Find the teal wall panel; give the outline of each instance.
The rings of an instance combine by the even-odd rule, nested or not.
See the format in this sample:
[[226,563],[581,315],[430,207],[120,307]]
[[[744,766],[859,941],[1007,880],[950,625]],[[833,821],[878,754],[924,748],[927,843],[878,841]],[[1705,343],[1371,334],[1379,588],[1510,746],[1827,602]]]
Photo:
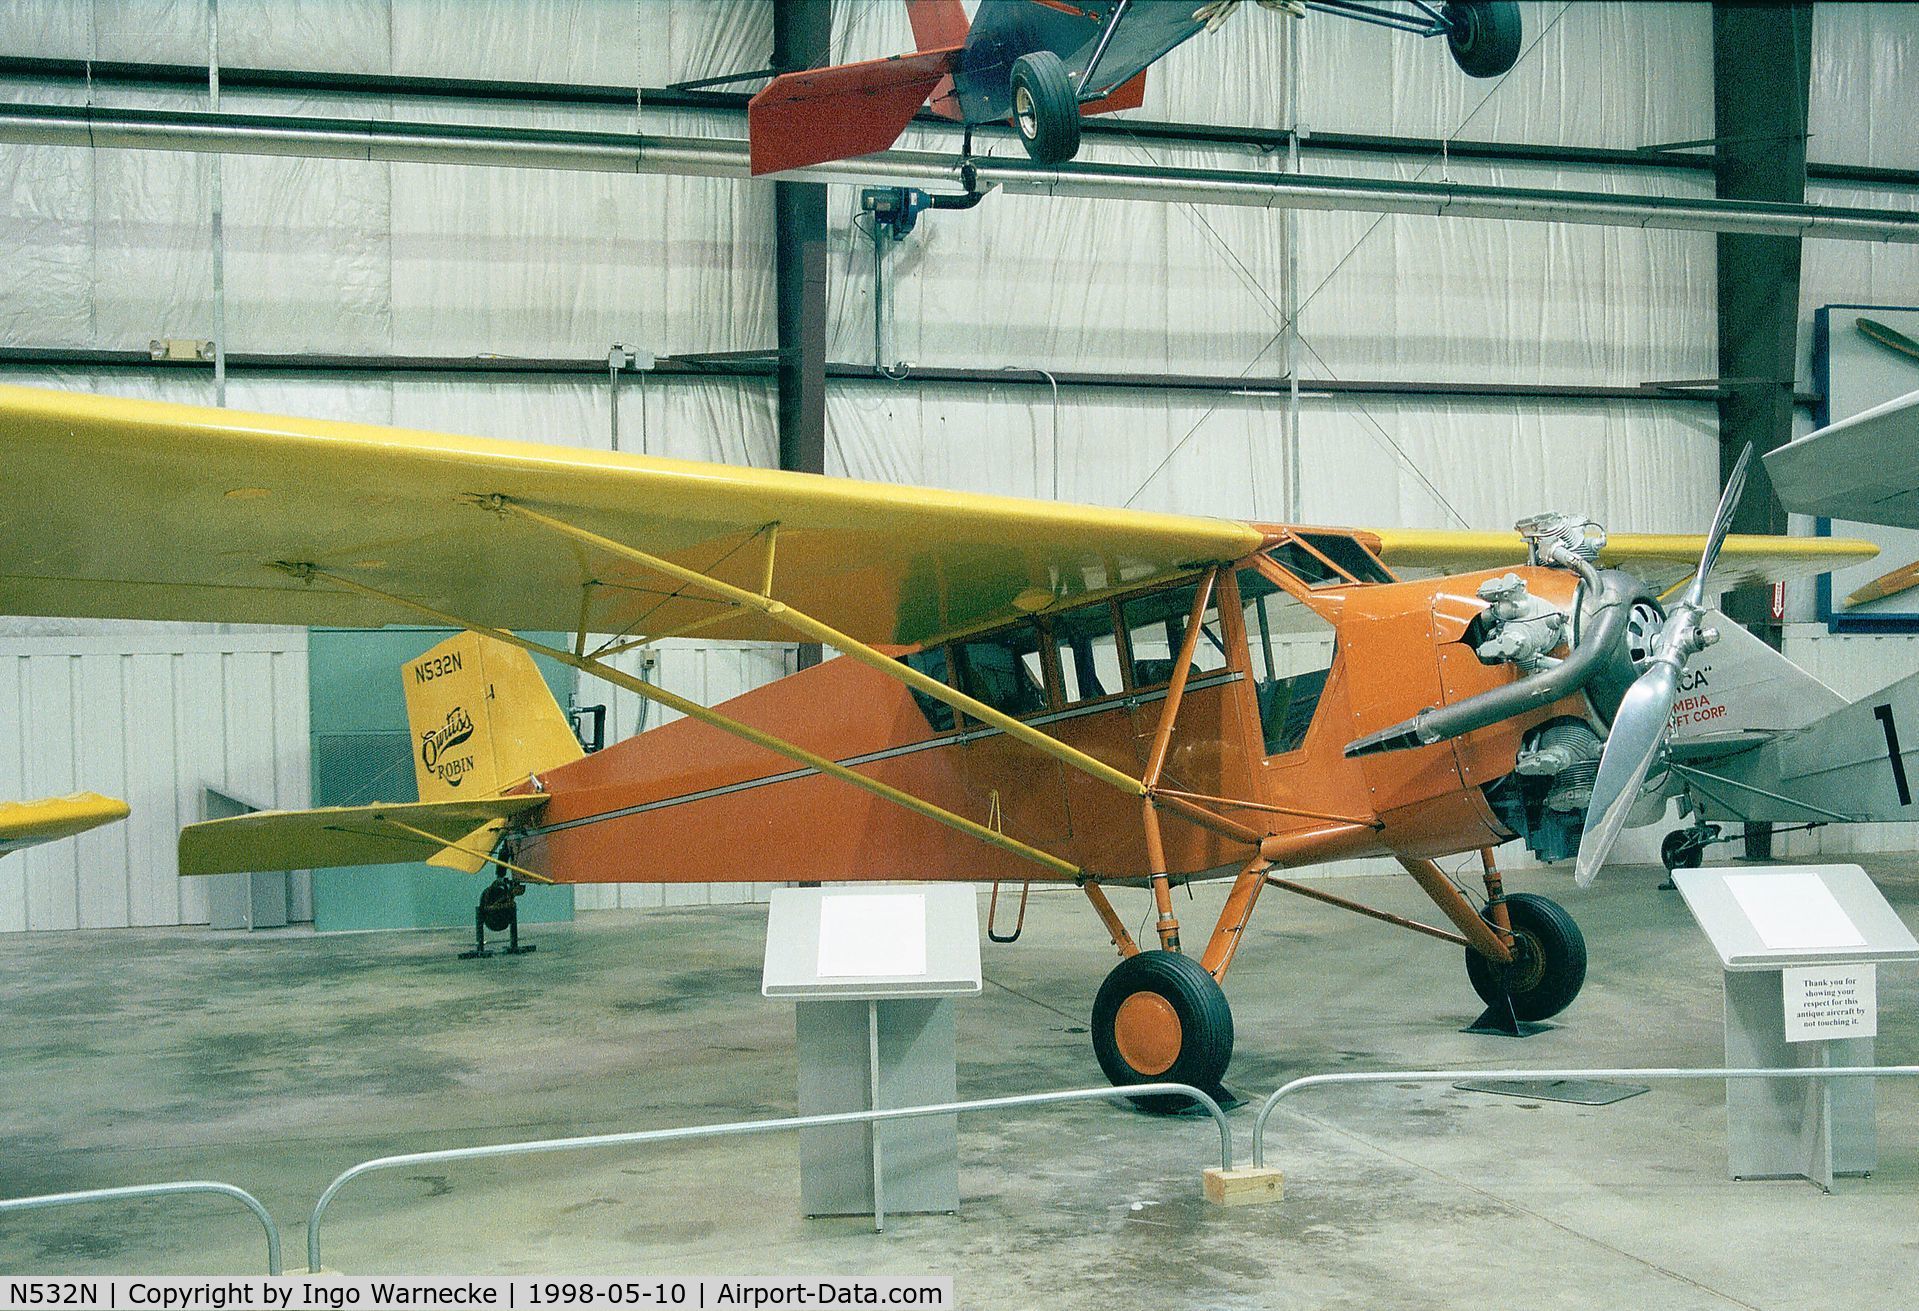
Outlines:
[[[448,637],[452,630],[433,628],[315,629],[309,634],[309,683],[313,805],[329,806],[418,800],[399,667]],[[444,927],[472,928],[475,904],[492,870],[470,876],[426,866],[424,862],[313,871],[314,927],[320,931]],[[573,916],[573,889],[534,886],[520,900],[521,923],[570,920]],[[540,670],[562,706],[577,687],[577,674],[567,667],[540,658]],[[564,646],[563,636],[534,634],[537,639]]]

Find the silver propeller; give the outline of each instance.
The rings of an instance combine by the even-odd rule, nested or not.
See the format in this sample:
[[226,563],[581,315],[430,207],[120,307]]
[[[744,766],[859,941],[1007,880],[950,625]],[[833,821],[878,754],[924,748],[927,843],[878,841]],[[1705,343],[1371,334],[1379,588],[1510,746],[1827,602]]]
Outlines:
[[1639,795],[1666,734],[1682,675],[1691,656],[1719,639],[1717,631],[1702,626],[1704,591],[1744,488],[1753,448],[1748,444],[1733,468],[1711,525],[1697,571],[1683,599],[1670,612],[1655,641],[1649,665],[1622,698],[1603,749],[1576,861],[1575,883],[1582,888],[1590,886],[1607,857]]

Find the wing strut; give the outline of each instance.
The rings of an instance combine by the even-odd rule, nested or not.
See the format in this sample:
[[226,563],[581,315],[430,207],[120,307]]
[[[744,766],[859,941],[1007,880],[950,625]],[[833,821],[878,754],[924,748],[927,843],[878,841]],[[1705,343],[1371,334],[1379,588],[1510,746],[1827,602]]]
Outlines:
[[537,511],[500,495],[476,498],[474,503],[503,514],[512,514],[663,575],[708,592],[733,605],[756,610],[808,641],[820,642],[966,714],[1133,797],[1146,797],[1148,789],[1142,782],[936,680],[766,594],[751,592]]

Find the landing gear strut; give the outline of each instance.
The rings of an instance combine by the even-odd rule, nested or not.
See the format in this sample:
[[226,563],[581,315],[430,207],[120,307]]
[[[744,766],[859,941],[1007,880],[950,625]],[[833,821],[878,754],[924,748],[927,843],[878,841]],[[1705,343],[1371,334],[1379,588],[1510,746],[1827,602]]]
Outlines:
[[501,950],[502,954],[514,955],[531,953],[538,948],[533,944],[521,946],[518,936],[517,899],[526,891],[526,884],[520,879],[502,871],[482,893],[475,911],[475,948],[460,954],[462,960],[490,958],[495,952],[486,945],[486,931],[509,933],[509,945]]

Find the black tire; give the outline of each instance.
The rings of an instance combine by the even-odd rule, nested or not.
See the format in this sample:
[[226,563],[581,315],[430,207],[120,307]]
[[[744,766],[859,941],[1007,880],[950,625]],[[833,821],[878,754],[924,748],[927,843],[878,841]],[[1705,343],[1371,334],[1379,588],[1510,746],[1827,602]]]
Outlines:
[[514,918],[516,893],[512,884],[504,880],[497,880],[482,891],[479,903],[479,911],[482,921],[488,930],[497,933],[507,931]]
[[[1091,1027],[1095,1053],[1108,1080],[1119,1087],[1152,1082],[1179,1082],[1210,1091],[1218,1086],[1231,1059],[1234,1035],[1231,1009],[1218,983],[1196,960],[1178,953],[1154,949],[1124,959],[1102,983],[1094,1004]],[[1139,1060],[1137,1051],[1129,1058],[1126,1037],[1116,1031],[1122,1005],[1143,994],[1160,999],[1177,1021],[1177,1052],[1168,1063]],[[1134,1098],[1139,1108],[1160,1113],[1185,1111],[1194,1106],[1190,1099],[1175,1095]]]
[[1467,952],[1467,971],[1474,990],[1489,1007],[1499,1004],[1503,996],[1510,995],[1515,1016],[1522,1021],[1541,1021],[1560,1013],[1575,999],[1583,986],[1588,962],[1584,937],[1569,913],[1551,899],[1522,893],[1508,896],[1505,902],[1515,938],[1515,960],[1509,965],[1498,964],[1470,948]]
[[1668,872],[1678,869],[1695,869],[1702,864],[1704,847],[1693,830],[1679,829],[1668,833],[1662,841],[1660,852],[1662,863]]
[[1081,121],[1077,96],[1062,59],[1051,51],[1037,51],[1018,57],[1011,72],[1012,121],[1030,157],[1043,165],[1061,163],[1074,158],[1080,145]]
[[1443,6],[1442,13],[1449,24],[1447,40],[1452,57],[1463,72],[1475,78],[1489,78],[1503,75],[1516,64],[1522,48],[1522,21],[1517,4],[1507,0],[1453,0]]

